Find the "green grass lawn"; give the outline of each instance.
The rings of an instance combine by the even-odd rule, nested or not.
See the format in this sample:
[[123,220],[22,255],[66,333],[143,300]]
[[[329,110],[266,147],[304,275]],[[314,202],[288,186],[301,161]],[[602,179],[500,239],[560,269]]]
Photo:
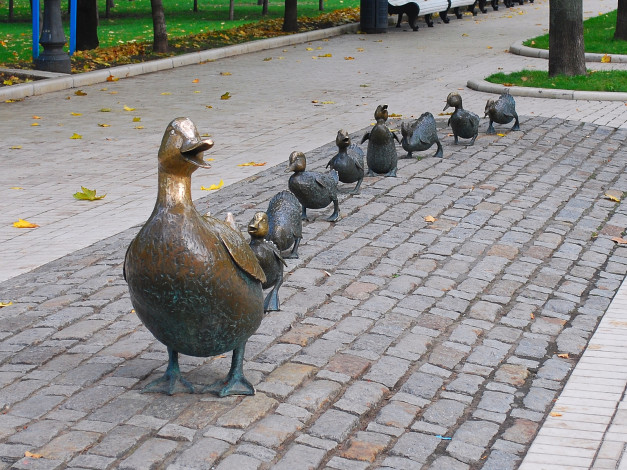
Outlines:
[[[283,18],[284,1],[269,1],[268,13],[265,17],[261,15],[262,6],[252,2],[235,4],[235,20],[228,21],[229,2],[224,0],[198,0],[198,12],[193,12],[193,0],[163,0],[166,17],[166,22],[169,39],[213,31],[225,30],[264,19]],[[105,1],[99,1],[100,24],[98,34],[101,49],[131,42],[151,42],[153,38],[153,31],[150,0],[116,0],[116,6],[110,10],[110,17],[105,19]],[[28,0],[14,0],[14,22],[8,22],[8,0],[0,0],[0,62],[6,65],[13,62],[28,61],[32,58],[32,34],[30,4]],[[324,12],[319,11],[319,0],[303,0],[298,2],[298,15],[310,17],[340,9],[359,6],[359,0],[324,0]],[[67,1],[62,3],[64,27],[69,41],[69,16],[67,12]]]
[[[613,39],[615,30],[617,17],[617,10],[594,17],[590,18],[584,22],[584,42],[586,52],[606,54],[627,54],[627,41]],[[549,35],[547,34],[522,42],[525,46],[543,49],[549,49]]]
[[508,74],[500,73],[494,74],[486,78],[486,81],[493,83],[502,84],[508,86],[521,86],[554,89],[559,89],[591,91],[627,92],[627,71],[589,71],[588,75],[571,77],[565,76],[548,77],[548,72],[542,71],[536,71],[525,70]]

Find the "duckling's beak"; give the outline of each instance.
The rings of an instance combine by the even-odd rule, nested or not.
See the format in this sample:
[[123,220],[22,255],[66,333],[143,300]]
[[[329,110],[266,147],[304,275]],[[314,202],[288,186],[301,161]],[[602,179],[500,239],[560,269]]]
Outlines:
[[186,141],[181,146],[180,152],[185,160],[199,167],[206,168],[211,168],[211,166],[203,160],[203,152],[211,148],[215,144],[210,138],[206,140]]
[[444,111],[446,111],[449,107],[448,101],[446,105],[443,110]]

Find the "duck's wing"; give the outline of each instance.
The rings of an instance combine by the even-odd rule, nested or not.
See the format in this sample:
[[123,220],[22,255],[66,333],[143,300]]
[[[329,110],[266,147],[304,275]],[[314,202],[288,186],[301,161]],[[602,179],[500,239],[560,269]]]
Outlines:
[[327,174],[323,174],[319,173],[315,174],[314,178],[317,184],[324,188],[329,189],[333,187],[333,185],[337,183],[335,180],[334,176],[332,176],[333,172],[338,173],[334,170],[330,170],[332,171]]
[[366,132],[362,138],[361,142],[362,144],[367,140],[370,138],[370,132]]
[[396,133],[394,131],[390,131],[394,139],[395,139],[400,145],[401,141],[398,137]]
[[212,222],[217,229],[220,239],[235,263],[248,274],[262,283],[266,281],[265,275],[256,257],[243,237],[239,232],[234,230],[227,224],[217,219],[212,219]]
[[283,258],[279,249],[275,243],[271,241],[267,241],[268,244],[271,248],[277,260],[281,263],[287,268],[287,264]]

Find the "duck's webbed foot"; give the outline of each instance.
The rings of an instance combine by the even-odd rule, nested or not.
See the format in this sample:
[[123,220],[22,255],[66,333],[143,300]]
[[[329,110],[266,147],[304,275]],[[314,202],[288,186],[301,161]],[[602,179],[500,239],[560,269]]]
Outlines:
[[298,259],[299,257],[298,252],[298,248],[302,237],[295,237],[294,240],[294,244],[290,253],[286,255],[282,255],[284,259]]
[[387,177],[396,177],[397,175],[397,166],[394,167],[394,168],[389,171],[389,172],[384,175]]
[[520,129],[519,124],[519,120],[517,115],[515,121],[515,122],[512,128],[510,129],[513,131],[519,131]]
[[334,222],[338,220],[340,215],[339,204],[337,199],[336,199],[334,200],[333,201],[334,207],[334,211],[331,216],[329,216],[326,220],[330,222]]
[[306,207],[304,206],[302,206],[302,210],[301,219],[304,220],[309,221],[308,216],[307,218]]
[[363,181],[363,177],[360,179],[359,179],[355,187],[351,192],[350,190],[350,194],[356,195],[360,193],[360,187]]
[[486,132],[486,134],[493,135],[491,134],[496,134],[496,132],[493,126],[493,121],[490,120],[488,128]]
[[[439,140],[436,142],[437,146],[437,150],[435,154],[434,153],[434,157],[441,158],[443,158],[443,148]],[[457,135],[456,138],[456,142],[454,143],[457,143]]]
[[233,395],[255,395],[255,387],[243,376],[243,362],[245,347],[245,342],[233,350],[232,361],[231,368],[225,380],[208,386],[202,391],[211,390],[215,392],[218,396],[223,397]]
[[478,133],[474,135],[473,136],[469,144],[467,145],[471,146],[474,145],[476,139],[478,135]]
[[280,311],[280,305],[278,293],[279,289],[282,284],[283,280],[282,276],[273,287],[266,297],[264,301],[264,312],[266,313],[272,311]]
[[142,393],[152,392],[155,393],[162,393],[172,395],[175,393],[195,393],[193,385],[190,382],[183,378],[180,372],[178,361],[178,353],[168,347],[169,363],[165,373],[162,377],[153,381],[144,387]]

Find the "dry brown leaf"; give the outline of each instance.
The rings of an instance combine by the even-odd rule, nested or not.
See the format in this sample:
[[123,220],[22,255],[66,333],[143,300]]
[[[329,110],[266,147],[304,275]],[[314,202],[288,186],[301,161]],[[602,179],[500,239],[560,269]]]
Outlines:
[[25,451],[24,456],[28,458],[38,459],[42,458],[42,455],[40,454],[32,453],[28,451]]
[[562,354],[557,354],[557,356],[561,358],[568,359],[570,358],[568,353],[560,353]]
[[86,93],[79,89],[80,90],[77,90],[74,94],[77,96],[85,96],[88,94]]
[[550,415],[550,416],[555,417],[561,417],[562,415],[562,413],[555,412],[551,412]]
[[612,240],[613,241],[619,244],[627,244],[627,239],[626,239],[619,237],[613,237]]
[[427,222],[432,223],[436,221],[436,220],[433,216],[429,215],[424,218],[424,220]]
[[106,81],[110,82],[114,82],[119,80],[119,77],[116,77],[112,75],[109,75],[106,80]]

